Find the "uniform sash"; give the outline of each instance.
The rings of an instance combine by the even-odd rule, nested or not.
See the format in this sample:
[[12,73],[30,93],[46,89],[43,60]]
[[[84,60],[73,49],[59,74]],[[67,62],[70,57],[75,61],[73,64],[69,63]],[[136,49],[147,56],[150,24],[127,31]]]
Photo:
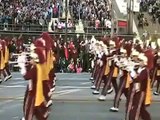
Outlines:
[[116,67],[114,67],[113,77],[117,77],[118,75],[118,68]]
[[7,63],[8,63],[9,59],[9,51],[6,45],[5,48],[5,53],[4,62]]
[[37,71],[37,79],[36,92],[35,102],[35,106],[40,106],[44,101],[45,100],[43,94],[43,87],[42,83],[43,79],[42,80],[43,71],[42,66],[39,64],[36,65]]
[[127,73],[126,85],[125,88],[129,88],[130,84],[132,81],[129,73]]
[[5,65],[5,59],[3,54],[3,50],[0,51],[1,53],[1,54],[0,58],[1,56],[0,61],[0,68],[1,70],[4,69]]
[[110,69],[108,61],[107,61],[105,69],[105,71],[104,75],[107,75],[109,73]]
[[145,101],[145,105],[150,105],[151,103],[151,98],[152,100],[151,93],[151,80],[149,78],[147,82],[146,96]]

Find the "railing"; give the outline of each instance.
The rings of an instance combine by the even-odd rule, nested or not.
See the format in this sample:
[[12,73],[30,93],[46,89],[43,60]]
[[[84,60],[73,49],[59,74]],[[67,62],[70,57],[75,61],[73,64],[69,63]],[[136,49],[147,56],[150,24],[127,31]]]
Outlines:
[[[11,31],[18,32],[16,31],[21,32],[32,32],[36,31],[37,32],[48,31],[48,25],[43,25],[43,26],[36,24],[2,24],[1,22],[0,27],[0,31]],[[100,27],[96,29],[96,28],[91,26],[87,26],[83,28],[85,29],[84,30],[86,34],[91,33],[97,33],[108,34],[110,33],[110,29],[108,29],[105,27]],[[55,30],[53,27],[53,32],[60,33],[65,33],[65,27],[60,29],[56,27]],[[67,28],[69,34],[70,33],[75,33],[76,29],[74,25],[73,27]]]
[[30,23],[24,24],[13,24],[1,23],[0,26],[0,30],[9,31],[47,31],[48,29],[48,25],[44,25],[34,24],[28,24]]

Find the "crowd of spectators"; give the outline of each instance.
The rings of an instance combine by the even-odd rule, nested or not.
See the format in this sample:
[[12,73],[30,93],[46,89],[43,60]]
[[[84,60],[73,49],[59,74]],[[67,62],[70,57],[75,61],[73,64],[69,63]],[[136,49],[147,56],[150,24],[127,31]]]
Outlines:
[[78,72],[76,73],[83,72],[89,72],[91,69],[91,59],[92,57],[90,53],[89,55],[89,52],[90,40],[86,38],[85,39],[81,36],[82,37],[72,37],[65,41],[64,40],[62,37],[58,37],[56,41],[55,40],[56,45],[55,54],[56,52],[57,64],[57,71],[62,72]]
[[[82,36],[76,37],[78,36],[70,36],[67,41],[65,41],[63,36],[59,35],[55,35],[57,36],[53,36],[54,40],[54,47],[53,48],[56,59],[56,63],[55,68],[56,72],[70,72],[75,73],[86,72],[90,72],[91,70],[91,61],[93,56],[89,53],[90,39],[88,38],[83,38]],[[8,47],[11,54],[11,61],[15,61],[17,59],[16,56],[12,56],[12,53],[18,53],[21,51],[27,51],[28,47],[25,45],[32,43],[35,39],[36,41],[36,37],[29,38],[25,39],[24,38],[23,36],[18,36],[20,37],[12,37],[7,39],[5,39],[9,41],[8,43]],[[13,65],[12,68],[13,70]],[[17,71],[17,66],[16,69]]]
[[[140,27],[144,28],[142,27],[145,26],[149,26],[149,21],[151,21],[151,23],[159,25],[158,24],[160,25],[160,1],[156,0],[141,0],[140,5],[140,13],[138,14],[139,26]],[[145,14],[146,12],[148,16],[149,14],[149,18],[147,18]]]
[[61,11],[61,4],[59,0],[0,0],[0,29],[3,30],[25,30],[36,30],[38,29],[43,30],[44,25],[45,26],[47,27],[49,20],[50,22],[51,17],[57,17],[60,15]]
[[110,30],[111,28],[111,10],[110,5],[108,1],[109,0],[70,0],[69,2],[70,10],[72,17],[76,20],[74,21],[78,21],[79,19],[83,20],[85,26],[87,27],[87,26],[91,28],[96,31],[103,28],[104,29]]
[[[57,21],[56,19],[53,23],[52,21],[52,27],[51,25],[52,31],[57,32],[65,32],[65,28],[66,28],[65,22],[57,19]],[[74,32],[75,30],[75,26],[70,18],[69,20],[68,18],[67,24],[67,28],[68,32]]]

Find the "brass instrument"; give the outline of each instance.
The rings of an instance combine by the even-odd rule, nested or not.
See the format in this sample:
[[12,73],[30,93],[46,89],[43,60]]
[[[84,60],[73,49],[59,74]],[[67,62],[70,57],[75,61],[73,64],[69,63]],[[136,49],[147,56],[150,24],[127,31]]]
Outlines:
[[18,56],[24,55],[28,55],[32,54],[28,52],[25,52],[21,53],[13,53],[12,56]]

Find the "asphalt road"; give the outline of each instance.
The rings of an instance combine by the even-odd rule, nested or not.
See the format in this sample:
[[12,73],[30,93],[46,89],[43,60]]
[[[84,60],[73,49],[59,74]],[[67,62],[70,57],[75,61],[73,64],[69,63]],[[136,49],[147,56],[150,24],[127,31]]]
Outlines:
[[[47,120],[123,120],[124,118],[125,105],[125,101],[122,96],[122,101],[120,105],[120,112],[116,113],[109,112],[109,108],[113,106],[113,101],[114,93],[111,93],[113,94],[107,96],[107,101],[101,102],[97,101],[98,94],[97,96],[92,95],[92,91],[90,88],[91,84],[89,80],[90,74],[86,73],[82,73],[84,74],[57,74],[57,79],[56,90],[53,96],[53,105],[51,109],[51,113],[49,119]],[[23,105],[23,97],[26,85],[26,83],[23,79],[21,75],[18,73],[13,73],[13,77],[11,80],[1,84],[0,87],[0,120],[19,120],[23,115],[22,107]],[[160,116],[159,112],[160,108],[159,105],[160,97],[155,97],[154,95],[154,100],[155,100],[151,106],[147,109],[151,112],[152,120],[160,120]]]

